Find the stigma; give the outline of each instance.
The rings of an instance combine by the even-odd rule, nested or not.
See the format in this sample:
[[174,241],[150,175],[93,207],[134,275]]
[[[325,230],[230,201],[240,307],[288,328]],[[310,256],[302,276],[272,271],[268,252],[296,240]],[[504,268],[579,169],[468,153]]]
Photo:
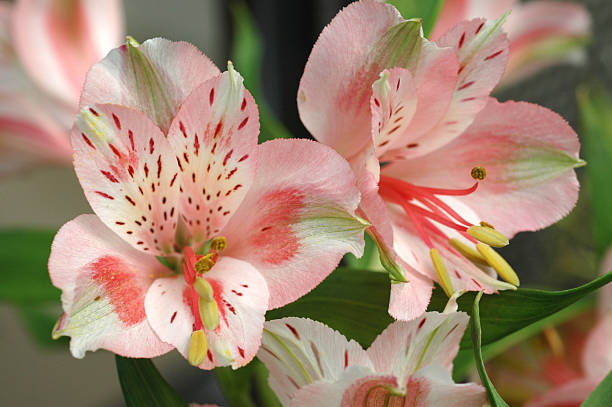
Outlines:
[[[383,200],[400,206],[418,235],[429,249],[431,262],[439,283],[447,296],[451,297],[455,293],[441,251],[449,252],[460,255],[478,267],[492,267],[503,280],[515,286],[520,284],[519,278],[512,268],[494,248],[500,248],[509,245],[509,239],[484,220],[475,225],[468,221],[455,210],[451,205],[440,198],[442,196],[466,196],[475,192],[480,182],[486,179],[487,173],[485,167],[476,166],[469,172],[475,183],[465,189],[448,189],[419,186],[392,177],[380,175],[379,192]],[[455,230],[465,241],[447,234]]]

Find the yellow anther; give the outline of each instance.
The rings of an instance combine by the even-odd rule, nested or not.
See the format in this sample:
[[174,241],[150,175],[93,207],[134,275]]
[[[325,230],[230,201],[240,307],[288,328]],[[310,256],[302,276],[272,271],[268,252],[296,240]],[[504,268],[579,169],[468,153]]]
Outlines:
[[207,301],[201,298],[199,300],[199,310],[201,319],[204,326],[209,330],[214,330],[218,326],[219,322],[219,314],[218,307],[216,301]]
[[223,251],[225,249],[227,245],[227,241],[225,237],[219,236],[221,237],[216,237],[211,240],[210,245],[210,250],[217,252]]
[[489,227],[487,228],[495,229],[495,227],[489,223],[484,221],[480,221],[480,225],[484,227]]
[[520,286],[520,281],[514,270],[512,268],[501,255],[500,255],[493,249],[490,246],[483,243],[478,243],[476,246],[477,249],[487,261],[490,266],[494,268],[501,278],[507,282],[515,286]]
[[200,298],[205,301],[213,301],[214,297],[214,291],[210,283],[206,280],[197,276],[194,283],[194,287]]
[[196,272],[199,273],[204,273],[208,271],[213,267],[215,263],[214,258],[214,253],[210,253],[203,256],[199,259],[196,262],[194,267]]
[[491,228],[487,226],[479,226],[475,225],[467,229],[467,233],[474,238],[481,242],[494,247],[498,248],[503,247],[509,244],[509,239],[496,230]]
[[472,262],[478,265],[482,265],[487,266],[488,264],[486,260],[477,250],[455,238],[450,238],[449,242],[453,248],[454,248],[459,252],[466,258]]
[[441,286],[445,292],[448,297],[452,297],[454,291],[452,285],[451,281],[443,261],[439,253],[436,248],[430,248],[430,255],[434,268],[439,280]]
[[477,166],[472,168],[471,173],[472,178],[476,180],[483,180],[486,178],[487,172],[486,174],[486,169],[483,167]]
[[554,356],[560,359],[564,356],[565,350],[563,340],[555,327],[551,326],[545,328],[543,332],[546,339],[549,345]]
[[203,330],[200,330],[192,332],[190,343],[189,345],[188,360],[191,365],[196,366],[200,365],[204,360],[207,354],[208,348],[208,342],[205,334]]

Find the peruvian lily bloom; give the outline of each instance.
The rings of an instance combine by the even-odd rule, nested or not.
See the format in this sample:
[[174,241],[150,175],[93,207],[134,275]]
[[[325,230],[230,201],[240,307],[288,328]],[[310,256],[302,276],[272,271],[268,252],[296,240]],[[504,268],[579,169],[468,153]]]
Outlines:
[[[598,321],[588,336],[583,348],[580,348],[581,354],[582,374],[576,374],[533,400],[525,404],[525,407],[579,407],[590,394],[594,391],[597,386],[612,370],[612,285],[608,285],[601,289],[600,297]],[[609,249],[601,268],[601,273],[612,271],[612,249]],[[577,351],[571,348],[567,351]]]
[[[419,20],[403,20],[396,8],[379,1],[361,0],[344,8],[322,32],[310,55],[298,91],[298,106],[302,122],[316,139],[331,146],[348,160],[357,175],[362,197],[359,213],[373,225],[368,231],[378,244],[382,262],[395,282],[392,286],[389,311],[396,319],[411,320],[425,312],[435,281],[450,295],[456,290],[481,290],[489,293],[518,286],[520,280],[505,260],[493,248],[509,244],[506,237],[525,230],[537,230],[558,220],[572,209],[577,199],[578,183],[573,168],[584,163],[578,158],[579,143],[575,133],[560,116],[540,106],[519,102],[500,103],[488,96],[503,74],[508,56],[508,40],[501,30],[503,18],[497,21],[477,19],[460,23],[434,43],[423,38]],[[498,281],[496,273],[506,281]]]
[[22,167],[44,163],[69,165],[72,154],[69,138],[70,127],[77,112],[79,97],[88,69],[114,47],[121,43],[123,36],[123,20],[120,0],[99,1],[95,0],[81,0],[68,2],[63,0],[17,0],[12,4],[2,1],[0,5],[0,148],[2,159],[1,173],[12,171]]
[[435,41],[456,24],[462,20],[480,17],[490,19],[497,19],[508,10],[512,10],[505,25],[510,41],[510,51],[508,65],[499,86],[504,86],[518,81],[552,65],[560,63],[579,63],[585,60],[584,45],[589,41],[591,20],[585,7],[577,3],[562,1],[539,0],[522,3],[517,0],[445,0],[431,37]]
[[463,312],[442,313],[429,312],[411,322],[397,321],[388,326],[366,351],[353,340],[348,341],[344,336],[323,324],[309,319],[291,318],[269,321],[265,323],[262,347],[257,355],[270,371],[269,383],[285,407],[306,407],[315,406],[338,407],[384,405],[391,405],[433,407],[449,405],[467,407],[481,407],[487,402],[484,388],[474,383],[456,384],[451,379],[452,362],[459,349],[459,342],[470,318]]
[[259,122],[257,105],[230,63],[223,74],[191,44],[154,39],[139,45],[132,42],[113,51],[89,72],[82,99],[83,105],[72,131],[75,170],[95,215],[82,215],[62,226],[54,241],[48,266],[53,284],[62,290],[64,313],[54,329],[53,337],[70,336],[73,356],[82,357],[86,351],[103,348],[128,357],[154,357],[175,348],[194,365],[207,369],[228,364],[237,369],[252,359],[260,345],[265,311],[296,300],[318,284],[335,268],[346,251],[360,255],[363,249],[363,230],[367,224],[353,215],[360,199],[354,176],[347,162],[329,147],[308,140],[280,140],[257,145]]

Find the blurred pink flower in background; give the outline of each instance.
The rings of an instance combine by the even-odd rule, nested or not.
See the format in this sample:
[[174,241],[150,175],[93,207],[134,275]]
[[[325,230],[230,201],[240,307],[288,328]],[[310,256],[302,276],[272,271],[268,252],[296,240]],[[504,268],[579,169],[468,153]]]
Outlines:
[[73,1],[51,0],[18,0],[12,4],[0,1],[0,174],[39,164],[53,164],[70,165],[72,152],[68,134],[77,111],[79,97],[88,69],[114,47],[121,43],[124,35],[123,16],[120,0],[77,0]]
[[506,71],[498,86],[504,86],[516,82],[545,68],[558,63],[581,62],[585,59],[584,46],[590,37],[591,21],[590,16],[584,6],[576,3],[559,1],[533,1],[522,4],[517,0],[446,0],[441,11],[432,33],[432,39],[436,40],[452,27],[462,20],[478,17],[493,19],[499,18],[504,12],[512,10],[504,27],[510,39],[510,54]]

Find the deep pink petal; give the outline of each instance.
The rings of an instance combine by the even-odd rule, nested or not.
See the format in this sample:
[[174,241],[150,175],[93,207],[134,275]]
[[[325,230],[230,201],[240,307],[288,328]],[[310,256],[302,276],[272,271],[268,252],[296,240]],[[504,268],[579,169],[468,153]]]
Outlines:
[[[248,263],[228,257],[222,257],[204,277],[214,288],[214,297],[219,309],[219,326],[213,331],[205,330],[209,348],[208,356],[199,367],[205,369],[229,365],[236,369],[247,363],[255,356],[260,344],[266,308],[268,301],[268,292],[265,281],[257,271]],[[151,325],[161,339],[173,345],[183,356],[187,358],[194,319],[189,303],[189,289],[186,285],[182,276],[155,280],[145,299],[146,314]]]
[[483,166],[487,172],[487,178],[479,183],[478,189],[470,195],[456,198],[476,213],[477,217],[493,225],[508,237],[520,231],[535,230],[545,227],[565,216],[573,207],[577,199],[578,183],[573,168],[584,164],[578,157],[579,142],[575,132],[559,115],[543,107],[523,102],[512,102],[500,103],[492,99],[466,132],[452,143],[439,150],[420,158],[391,164],[382,169],[385,175],[401,178],[416,185],[431,186],[442,188],[465,188],[474,182],[470,175],[471,169],[476,166]]
[[582,403],[595,389],[600,382],[597,380],[587,378],[572,381],[550,390],[542,395],[531,401],[529,401],[523,406],[528,407],[579,407]]
[[228,72],[209,80],[192,92],[180,109],[170,128],[168,139],[173,148],[180,169],[178,181],[181,185],[180,206],[182,217],[195,240],[195,244],[199,244],[218,234],[240,205],[253,181],[257,164],[259,121],[258,111],[254,100],[250,94],[243,86],[243,78],[231,67]]
[[75,170],[91,206],[105,224],[136,248],[157,255],[164,255],[173,251],[174,236],[177,224],[179,184],[176,180],[179,170],[174,154],[166,138],[150,119],[135,110],[122,106],[105,104],[83,108],[77,117],[71,136],[75,154],[74,159]]
[[370,131],[369,105],[372,85],[382,70],[388,67],[368,59],[378,41],[391,27],[403,21],[398,11],[392,6],[373,0],[361,0],[351,4],[338,13],[329,25],[323,30],[314,46],[302,76],[298,93],[298,107],[301,119],[305,126],[316,139],[335,148],[340,154],[347,158],[357,152],[369,141]]
[[409,322],[397,321],[388,326],[376,339],[367,351],[376,371],[380,373],[393,375],[398,378],[398,382],[403,382],[418,371],[431,365],[439,365],[444,367],[449,373],[452,369],[452,362],[459,349],[459,343],[469,320],[468,315],[462,312],[441,313],[433,312],[427,312],[419,318]]
[[95,0],[81,0],[69,3],[52,0],[20,0],[15,3],[12,19],[12,35],[16,50],[21,61],[30,75],[41,87],[67,103],[76,104],[88,69],[108,52],[113,47],[119,45],[123,37],[123,27],[121,1],[111,0],[102,2]]
[[165,39],[155,38],[144,42],[139,47],[131,43],[112,50],[102,61],[93,66],[87,76],[80,102],[80,107],[92,104],[111,103],[129,106],[144,113],[150,118],[166,133],[180,106],[196,87],[220,73],[211,61],[194,46],[185,42],[173,42]]
[[255,180],[240,207],[220,234],[227,238],[227,255],[247,261],[256,267],[266,280],[270,291],[270,308],[279,307],[295,300],[313,289],[336,267],[344,254],[350,252],[360,257],[363,250],[363,231],[367,225],[353,215],[359,201],[359,192],[355,185],[355,178],[348,164],[332,149],[322,144],[306,140],[273,140],[259,146],[259,162]]
[[271,387],[284,405],[288,405],[298,389],[309,384],[319,381],[337,381],[349,367],[358,365],[371,368],[371,364],[366,353],[356,341],[352,340],[348,341],[343,335],[319,322],[308,319],[291,317],[265,322],[261,349],[259,350],[258,357],[266,366],[270,372],[269,381]]
[[87,351],[102,348],[124,356],[147,358],[158,356],[169,351],[171,347],[159,339],[147,321],[145,313],[144,300],[149,287],[155,279],[170,273],[155,258],[134,249],[101,223],[95,215],[81,215],[63,226],[54,239],[49,260],[49,272],[53,284],[62,290],[62,304],[65,312],[54,329],[53,336],[71,336],[70,348],[73,355],[81,359]]

